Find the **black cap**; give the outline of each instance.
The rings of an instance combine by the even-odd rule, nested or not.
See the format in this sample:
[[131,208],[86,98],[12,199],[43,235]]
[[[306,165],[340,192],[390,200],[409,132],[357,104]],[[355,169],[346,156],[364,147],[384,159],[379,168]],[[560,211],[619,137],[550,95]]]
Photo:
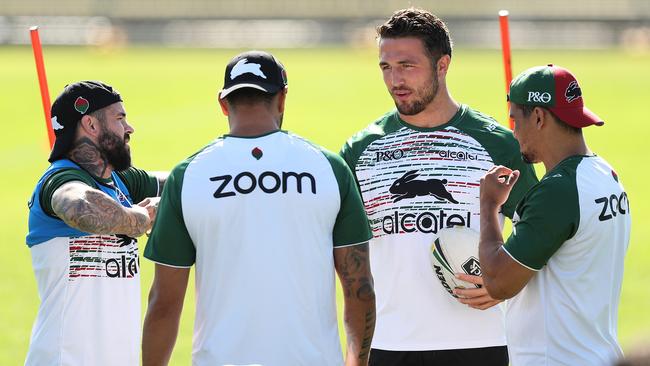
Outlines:
[[71,147],[74,141],[77,125],[82,116],[86,115],[115,103],[122,101],[120,94],[110,86],[99,81],[81,81],[76,83],[66,85],[63,91],[56,99],[52,105],[51,109],[52,123],[56,138],[52,151],[48,160],[50,162],[60,159],[66,154]]
[[224,98],[230,93],[235,90],[243,88],[254,88],[269,93],[274,94],[287,86],[287,79],[286,72],[283,65],[272,55],[263,51],[248,51],[235,56],[228,64],[225,71],[224,82],[224,86],[220,93],[220,99]]

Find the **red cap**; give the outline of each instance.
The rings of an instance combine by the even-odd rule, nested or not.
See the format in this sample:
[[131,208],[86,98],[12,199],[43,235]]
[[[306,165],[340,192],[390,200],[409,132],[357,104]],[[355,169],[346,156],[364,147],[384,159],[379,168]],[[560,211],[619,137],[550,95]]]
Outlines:
[[581,128],[593,125],[603,126],[604,122],[598,116],[585,107],[581,89],[574,75],[567,69],[550,64],[546,66],[537,66],[524,71],[513,80],[510,87],[509,100],[517,104],[535,106],[542,106],[548,109],[562,121],[574,127]]
[[582,95],[581,89],[575,76],[568,70],[559,66],[549,65],[551,67],[555,81],[555,88],[556,102],[555,106],[549,108],[560,120],[574,127],[581,128],[593,125],[601,126],[605,122],[594,113],[584,106],[584,101]]

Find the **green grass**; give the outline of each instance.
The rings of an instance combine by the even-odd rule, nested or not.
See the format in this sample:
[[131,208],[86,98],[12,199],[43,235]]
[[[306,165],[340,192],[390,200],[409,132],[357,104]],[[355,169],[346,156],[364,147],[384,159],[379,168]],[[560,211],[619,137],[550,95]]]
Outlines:
[[[100,79],[113,85],[122,93],[130,122],[136,130],[131,143],[135,165],[149,170],[166,170],[227,130],[227,124],[218,107],[216,94],[222,83],[224,65],[237,50],[210,50],[139,48],[116,50],[45,47],[45,58],[52,100],[66,83],[83,79]],[[650,142],[650,120],[644,106],[650,95],[650,55],[626,54],[621,51],[526,51],[514,50],[514,74],[530,66],[552,62],[568,67],[578,75],[588,106],[606,120],[605,127],[586,129],[586,135],[591,149],[604,157],[617,169],[630,197],[633,221],[632,241],[628,254],[620,309],[619,336],[625,350],[650,336],[650,265],[650,249],[647,245],[650,238],[650,196],[644,182],[648,179],[645,144]],[[3,121],[1,151],[1,198],[7,209],[1,212],[0,292],[4,299],[0,307],[3,329],[0,333],[0,365],[17,365],[23,362],[38,304],[38,298],[29,251],[23,242],[27,227],[27,201],[36,181],[47,165],[47,143],[32,53],[30,47],[2,47],[0,51],[0,110]],[[284,127],[336,152],[349,136],[393,107],[381,79],[375,49],[325,49],[276,50],[275,54],[287,67],[290,86]],[[482,51],[457,48],[447,80],[454,98],[504,122],[506,115],[502,64],[499,51]],[[189,365],[193,316],[193,290],[189,290],[172,365]],[[151,283],[152,264],[142,259],[143,301]]]

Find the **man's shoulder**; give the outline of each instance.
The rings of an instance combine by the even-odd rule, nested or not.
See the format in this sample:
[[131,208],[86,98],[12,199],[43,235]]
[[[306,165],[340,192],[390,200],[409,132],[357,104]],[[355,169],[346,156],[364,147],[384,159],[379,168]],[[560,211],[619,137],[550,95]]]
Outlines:
[[72,161],[65,159],[54,161],[52,164],[44,174],[43,179],[44,185],[50,185],[54,182],[57,188],[66,183],[72,181],[78,181],[95,188],[97,187],[97,183],[90,173],[80,167]]
[[498,123],[494,118],[465,105],[465,112],[461,120],[454,126],[477,141],[492,157],[496,164],[504,164],[516,157],[518,159],[520,155],[519,144],[513,135],[512,131]]
[[515,141],[512,131],[500,124],[497,120],[490,116],[468,106],[465,106],[466,109],[463,117],[456,127],[470,134],[481,138],[494,139],[498,139],[506,141]]
[[401,129],[403,126],[399,123],[399,119],[396,110],[392,110],[378,118],[367,126],[350,137],[342,147],[340,154],[351,168],[355,166],[357,160],[369,146],[374,142]]
[[566,206],[577,199],[577,194],[575,168],[572,163],[557,167],[549,172],[536,184],[530,189],[527,196],[524,201],[532,202],[536,205],[546,206],[548,205],[555,206],[559,205]]
[[348,140],[347,143],[352,147],[359,145],[367,144],[388,134],[395,131],[401,127],[397,122],[397,114],[395,110],[393,110],[386,113],[378,118],[361,130],[352,135]]
[[346,166],[345,162],[341,156],[320,145],[315,143],[310,140],[292,132],[287,132],[287,138],[295,140],[304,143],[306,149],[312,150],[320,155],[324,156],[328,161],[331,166],[336,170],[342,166]]

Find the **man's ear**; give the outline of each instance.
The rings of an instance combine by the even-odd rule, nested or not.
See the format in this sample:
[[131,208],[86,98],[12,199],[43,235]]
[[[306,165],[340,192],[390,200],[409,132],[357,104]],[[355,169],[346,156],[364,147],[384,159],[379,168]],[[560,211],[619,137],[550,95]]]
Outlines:
[[451,61],[451,57],[448,55],[442,55],[438,60],[436,64],[436,72],[438,76],[438,79],[441,80],[445,78],[450,66]]
[[79,123],[79,128],[86,134],[90,136],[98,136],[101,130],[100,121],[97,119],[89,115],[83,115]]
[[539,107],[534,107],[533,112],[535,116],[535,125],[538,130],[542,129],[545,125],[550,117],[548,114],[549,113],[546,109]]
[[278,112],[283,115],[285,108],[286,97],[288,92],[288,87],[285,87],[284,89],[279,92],[278,101]]
[[218,101],[220,105],[222,112],[224,115],[225,116],[229,116],[229,108],[230,108],[225,98],[223,99],[221,99],[218,95]]

